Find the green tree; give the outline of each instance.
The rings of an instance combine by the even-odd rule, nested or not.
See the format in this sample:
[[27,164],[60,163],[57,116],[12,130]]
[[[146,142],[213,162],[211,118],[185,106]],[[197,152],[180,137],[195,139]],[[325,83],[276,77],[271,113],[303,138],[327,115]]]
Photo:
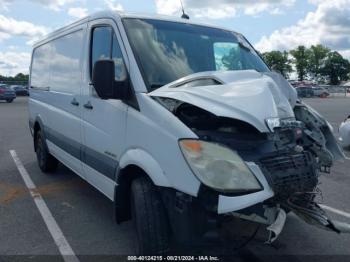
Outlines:
[[334,51],[328,54],[325,61],[324,66],[321,71],[321,74],[329,77],[330,81],[331,84],[336,85],[340,83],[341,81],[345,81],[349,79],[348,76],[350,69],[350,62],[346,59],[343,58],[338,52]]
[[289,73],[292,72],[291,60],[288,57],[288,52],[284,51],[285,52],[277,51],[272,51],[270,52],[266,52],[262,54],[262,56],[271,69],[276,71],[280,73],[285,77],[287,78]]
[[304,46],[298,46],[296,49],[292,50],[290,50],[290,54],[294,57],[293,61],[295,65],[298,76],[299,81],[303,81],[305,78],[308,72],[308,64],[310,55],[310,51]]
[[17,75],[13,77],[14,76],[4,76],[0,75],[0,82],[3,82],[16,85],[17,84],[24,84],[28,83],[29,77],[29,75],[26,75],[22,73],[18,73]]
[[328,48],[324,46],[320,45],[315,45],[317,46],[312,45],[309,50],[309,56],[308,67],[308,71],[311,73],[315,76],[319,76],[321,73],[322,68],[324,65],[325,60],[330,52],[331,50]]

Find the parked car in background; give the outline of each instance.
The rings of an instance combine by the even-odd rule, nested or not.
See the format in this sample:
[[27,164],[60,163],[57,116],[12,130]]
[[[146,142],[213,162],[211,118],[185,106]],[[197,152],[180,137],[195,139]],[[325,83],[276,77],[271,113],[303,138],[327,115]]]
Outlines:
[[14,102],[12,101],[16,98],[16,94],[15,91],[11,89],[11,88],[6,85],[0,85],[0,101],[3,100],[4,100],[9,103]]
[[292,86],[296,88],[301,87],[312,87],[316,84],[314,82],[308,81],[302,81],[290,80],[289,82]]
[[340,140],[343,147],[350,149],[350,114],[341,124],[339,128],[339,133],[340,137],[339,140]]
[[318,87],[314,87],[312,88],[313,94],[314,96],[321,97],[328,97],[330,95],[328,91],[325,88],[317,86]]
[[300,86],[296,88],[296,90],[299,98],[300,97],[313,97],[314,95],[314,91],[312,87],[308,86]]
[[27,87],[20,85],[13,85],[15,86],[11,86],[11,87],[15,92],[17,96],[29,96],[29,92],[27,88]]

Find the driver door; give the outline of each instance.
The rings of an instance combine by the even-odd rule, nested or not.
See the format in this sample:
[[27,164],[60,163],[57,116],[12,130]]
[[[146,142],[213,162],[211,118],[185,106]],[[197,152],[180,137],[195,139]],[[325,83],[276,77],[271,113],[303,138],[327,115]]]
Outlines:
[[115,177],[118,166],[118,161],[125,145],[127,105],[120,100],[110,99],[104,100],[99,97],[91,83],[92,76],[91,74],[95,62],[101,59],[113,59],[115,63],[115,72],[116,80],[121,79],[124,68],[120,66],[121,61],[125,61],[122,49],[119,43],[121,43],[115,23],[111,20],[107,19],[93,21],[89,25],[89,35],[88,62],[88,66],[83,89],[82,102],[83,107],[82,118],[83,147],[82,148],[82,164],[87,181],[94,186],[108,197],[113,200],[114,196]]

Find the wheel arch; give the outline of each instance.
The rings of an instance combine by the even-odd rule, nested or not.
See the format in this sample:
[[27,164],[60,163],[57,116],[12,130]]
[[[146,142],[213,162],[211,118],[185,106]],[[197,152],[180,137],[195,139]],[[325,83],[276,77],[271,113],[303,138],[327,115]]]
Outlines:
[[115,218],[118,224],[131,218],[130,202],[131,184],[134,179],[143,176],[148,177],[153,184],[157,186],[167,187],[171,186],[160,166],[152,156],[146,152],[140,149],[131,149],[124,154],[121,158],[119,165],[119,169],[116,178],[116,184],[114,196]]

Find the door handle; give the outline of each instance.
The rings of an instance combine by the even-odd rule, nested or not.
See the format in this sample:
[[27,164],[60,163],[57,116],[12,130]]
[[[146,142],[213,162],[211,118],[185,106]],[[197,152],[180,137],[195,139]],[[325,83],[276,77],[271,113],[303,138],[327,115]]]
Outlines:
[[93,109],[93,107],[90,101],[87,102],[87,103],[83,105],[84,107],[85,108],[91,110]]
[[72,105],[75,106],[79,106],[79,102],[74,98],[73,99],[71,102]]

